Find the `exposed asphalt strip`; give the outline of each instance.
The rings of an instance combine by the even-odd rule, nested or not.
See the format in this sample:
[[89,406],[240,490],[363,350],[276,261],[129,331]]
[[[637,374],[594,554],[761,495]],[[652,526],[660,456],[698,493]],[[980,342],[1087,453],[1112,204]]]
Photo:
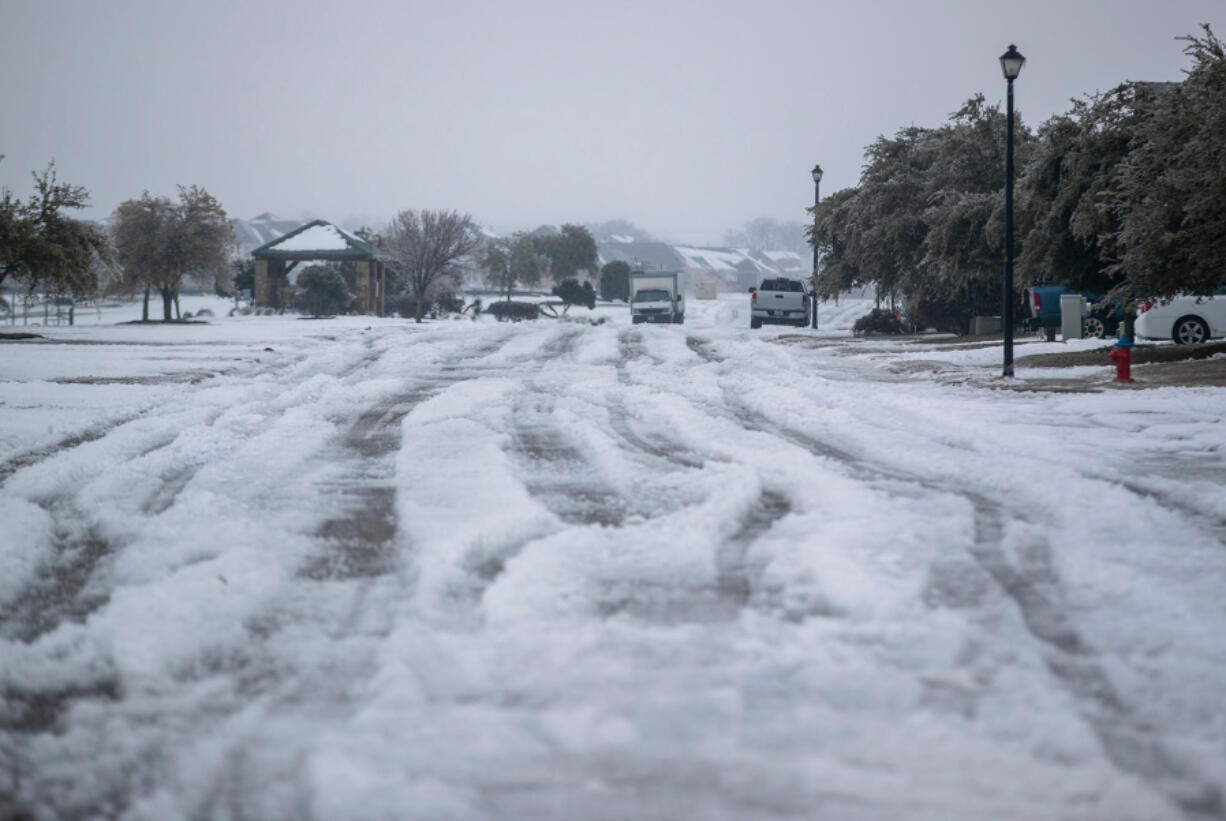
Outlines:
[[[511,338],[504,334],[496,339],[462,351],[430,369],[437,374],[424,373],[408,377],[413,384],[404,391],[383,399],[363,411],[324,457],[328,461],[345,465],[345,472],[328,483],[329,495],[341,496],[341,512],[323,523],[316,534],[325,547],[324,551],[310,560],[299,571],[300,576],[316,580],[373,577],[397,570],[399,563],[395,542],[396,531],[395,456],[400,447],[402,422],[416,407],[454,385],[487,374],[487,369],[479,364],[480,360],[498,351]],[[377,355],[363,361],[362,366],[368,365],[376,359]]]

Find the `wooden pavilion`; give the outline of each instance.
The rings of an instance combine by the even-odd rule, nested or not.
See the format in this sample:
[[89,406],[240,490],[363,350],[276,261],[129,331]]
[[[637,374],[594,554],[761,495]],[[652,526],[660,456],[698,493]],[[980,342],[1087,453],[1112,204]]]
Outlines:
[[360,238],[325,220],[314,220],[251,251],[255,261],[254,304],[259,307],[283,309],[291,271],[302,261],[353,262],[356,273],[355,289],[360,311],[365,314],[384,316],[386,254]]

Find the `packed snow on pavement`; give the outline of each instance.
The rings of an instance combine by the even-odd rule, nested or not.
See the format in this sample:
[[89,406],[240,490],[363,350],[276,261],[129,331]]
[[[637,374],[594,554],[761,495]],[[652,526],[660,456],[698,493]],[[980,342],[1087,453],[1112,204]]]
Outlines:
[[[1222,388],[1178,388],[1092,393],[996,391],[987,379],[1000,352],[851,339],[847,329],[865,304],[824,305],[822,329],[749,329],[746,300],[689,301],[685,326],[632,326],[624,305],[535,322],[224,316],[193,326],[94,324],[36,329],[47,338],[4,345],[0,379],[0,817],[161,819],[1192,818],[1226,814],[1226,492]],[[916,359],[981,371],[981,382],[952,384],[906,362]]]

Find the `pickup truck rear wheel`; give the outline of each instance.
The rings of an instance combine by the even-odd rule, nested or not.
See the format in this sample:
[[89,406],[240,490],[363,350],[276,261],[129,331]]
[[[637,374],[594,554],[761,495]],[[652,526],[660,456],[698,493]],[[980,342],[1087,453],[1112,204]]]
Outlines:
[[1106,330],[1103,322],[1099,317],[1090,316],[1083,319],[1083,336],[1087,338],[1102,338],[1105,334]]
[[761,320],[757,318],[751,318],[750,325],[751,329],[759,329],[761,326]]

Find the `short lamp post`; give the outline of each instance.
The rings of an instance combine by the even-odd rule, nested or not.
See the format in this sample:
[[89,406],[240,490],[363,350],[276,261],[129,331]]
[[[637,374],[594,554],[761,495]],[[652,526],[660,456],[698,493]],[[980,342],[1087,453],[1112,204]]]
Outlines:
[[818,328],[818,275],[819,271],[818,232],[818,211],[820,200],[820,183],[823,173],[819,164],[815,164],[811,173],[815,185],[814,206],[813,260],[812,315],[812,323],[811,328],[815,330]]
[[1014,377],[1013,348],[1014,314],[1013,274],[1014,270],[1014,213],[1013,209],[1014,161],[1014,107],[1013,82],[1019,75],[1025,59],[1011,43],[1007,52],[999,58],[1003,73],[1007,83],[1007,128],[1005,174],[1005,221],[1004,276],[1002,295],[1002,316],[1004,347],[1002,377]]

